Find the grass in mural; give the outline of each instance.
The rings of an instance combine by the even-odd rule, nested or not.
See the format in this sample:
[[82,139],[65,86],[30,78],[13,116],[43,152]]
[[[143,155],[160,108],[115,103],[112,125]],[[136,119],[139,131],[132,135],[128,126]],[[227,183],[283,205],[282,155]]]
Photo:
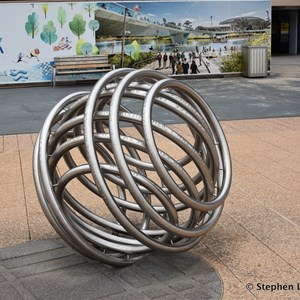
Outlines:
[[[144,53],[140,53],[139,58],[135,60],[131,56],[127,55],[124,56],[124,67],[130,67],[142,68],[148,64],[155,61],[156,59],[156,53],[152,52],[150,53],[146,53],[142,52]],[[115,55],[110,55],[108,56],[109,62],[117,68],[121,68],[121,54],[113,54]]]

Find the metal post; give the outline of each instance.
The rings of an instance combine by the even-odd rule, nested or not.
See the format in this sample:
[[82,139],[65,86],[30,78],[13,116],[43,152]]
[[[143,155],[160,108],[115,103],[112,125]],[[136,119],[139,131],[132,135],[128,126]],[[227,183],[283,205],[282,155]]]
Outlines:
[[122,44],[121,55],[121,66],[123,69],[124,65],[124,54],[125,40],[126,24],[126,17],[128,10],[129,9],[125,7],[124,13],[123,28]]

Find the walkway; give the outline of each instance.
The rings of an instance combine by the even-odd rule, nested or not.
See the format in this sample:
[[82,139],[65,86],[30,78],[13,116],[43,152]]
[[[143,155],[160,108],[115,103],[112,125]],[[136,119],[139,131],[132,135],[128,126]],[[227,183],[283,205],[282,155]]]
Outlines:
[[[200,66],[200,61],[198,55],[195,59],[198,69],[200,72],[200,74],[220,74],[220,71],[218,67],[214,62],[214,61],[209,59],[203,55],[201,58],[201,64]],[[163,67],[163,61],[162,59],[161,66],[160,68],[157,60],[145,66],[144,69],[149,69],[158,70],[163,73],[167,75],[172,75],[172,67],[170,67],[169,58],[166,64],[166,67]],[[191,63],[191,62],[188,55],[188,51],[187,53],[186,51],[185,56],[189,64],[190,67]],[[168,58],[171,53],[166,51]],[[165,52],[161,52],[163,56]],[[189,70],[188,74],[189,72],[190,74],[190,68]],[[175,70],[176,72],[176,68],[175,66]]]
[[[295,299],[299,299],[300,265],[300,128],[299,100],[300,88],[299,57],[274,58],[273,76],[265,79],[238,79],[235,87],[233,78],[227,97],[248,85],[261,93],[257,95],[257,100],[265,98],[270,102],[276,95],[269,97],[270,89],[282,92],[278,99],[282,99],[284,107],[286,96],[295,114],[291,117],[264,118],[244,120],[225,120],[221,122],[229,143],[233,165],[233,181],[231,191],[226,201],[224,211],[216,227],[206,235],[203,241],[193,250],[178,256],[151,255],[144,261],[132,267],[123,269],[114,269],[103,265],[91,263],[76,254],[61,242],[44,216],[37,200],[32,177],[31,159],[36,133],[0,135],[0,248],[0,299],[102,299],[192,299]],[[188,83],[201,89],[203,84],[205,93],[209,95],[209,84],[222,87],[224,80],[213,79],[206,81],[192,81]],[[174,124],[175,130],[184,131],[184,124]],[[245,101],[251,103],[254,99],[244,93]],[[219,105],[226,107],[222,102],[226,99],[218,96]],[[0,96],[8,95],[7,90],[0,90]],[[62,93],[65,87],[54,89]],[[263,107],[257,107],[258,117]],[[271,284],[275,290],[271,292]]]

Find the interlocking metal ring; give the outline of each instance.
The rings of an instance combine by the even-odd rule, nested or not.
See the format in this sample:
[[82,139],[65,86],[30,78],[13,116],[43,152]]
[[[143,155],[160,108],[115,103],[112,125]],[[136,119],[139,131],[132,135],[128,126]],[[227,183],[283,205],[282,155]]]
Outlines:
[[[197,245],[202,238],[218,221],[231,184],[231,161],[228,146],[220,124],[211,109],[199,94],[185,84],[153,70],[118,69],[108,73],[97,82],[91,92],[76,92],[62,99],[50,112],[37,138],[33,158],[33,168],[36,189],[41,206],[50,223],[62,238],[78,252],[90,258],[119,266],[132,264],[153,250],[173,253],[186,251]],[[173,120],[174,124],[167,122],[161,118]]]

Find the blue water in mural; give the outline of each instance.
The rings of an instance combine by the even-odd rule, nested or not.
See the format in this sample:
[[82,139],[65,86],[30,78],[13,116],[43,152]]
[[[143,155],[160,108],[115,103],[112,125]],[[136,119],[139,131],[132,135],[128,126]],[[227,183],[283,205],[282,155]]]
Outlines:
[[10,69],[10,74],[12,77],[14,81],[19,81],[28,79],[28,71],[24,70],[16,70],[12,69],[11,71]]

